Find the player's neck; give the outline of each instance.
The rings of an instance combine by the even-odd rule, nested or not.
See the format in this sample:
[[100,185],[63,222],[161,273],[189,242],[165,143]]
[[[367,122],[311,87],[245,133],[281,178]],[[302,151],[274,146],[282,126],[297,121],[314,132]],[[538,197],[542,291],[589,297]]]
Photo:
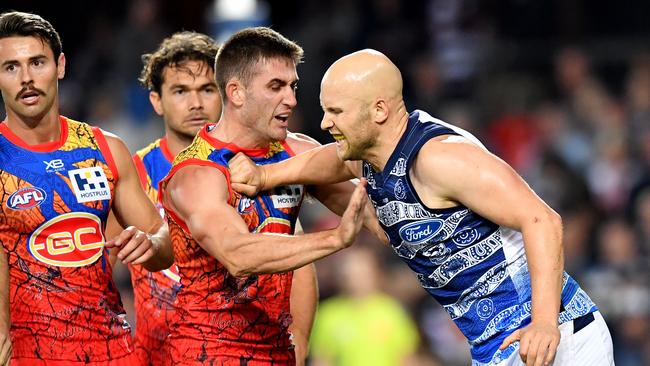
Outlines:
[[171,155],[174,157],[184,149],[189,146],[193,142],[193,138],[173,132],[168,129],[165,135],[167,143],[167,146]]
[[61,124],[58,112],[58,108],[51,108],[44,115],[31,118],[19,115],[9,109],[7,111],[7,120],[6,118],[7,127],[19,138],[25,143],[29,145],[39,145],[59,140],[61,137]]
[[210,133],[211,136],[225,143],[232,143],[241,148],[246,149],[255,149],[268,147],[271,141],[253,128],[244,125],[234,120],[227,120],[224,116]]

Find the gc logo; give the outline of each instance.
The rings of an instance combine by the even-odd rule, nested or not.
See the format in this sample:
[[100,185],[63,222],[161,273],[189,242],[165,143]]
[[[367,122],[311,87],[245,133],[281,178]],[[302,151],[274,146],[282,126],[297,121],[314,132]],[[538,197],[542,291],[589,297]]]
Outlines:
[[28,241],[28,247],[32,255],[40,261],[51,265],[63,267],[78,267],[93,263],[102,255],[105,241],[101,227],[101,220],[95,215],[83,212],[73,212],[60,215],[46,222],[33,232]]

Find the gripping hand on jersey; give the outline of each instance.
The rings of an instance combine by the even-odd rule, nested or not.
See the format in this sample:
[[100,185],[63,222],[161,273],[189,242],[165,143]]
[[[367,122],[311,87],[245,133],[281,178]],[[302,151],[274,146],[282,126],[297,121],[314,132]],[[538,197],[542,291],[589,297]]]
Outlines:
[[262,167],[256,165],[252,160],[242,153],[240,152],[235,155],[229,162],[231,185],[234,190],[250,197],[255,196],[260,191],[264,189],[264,185],[266,180],[265,171]]

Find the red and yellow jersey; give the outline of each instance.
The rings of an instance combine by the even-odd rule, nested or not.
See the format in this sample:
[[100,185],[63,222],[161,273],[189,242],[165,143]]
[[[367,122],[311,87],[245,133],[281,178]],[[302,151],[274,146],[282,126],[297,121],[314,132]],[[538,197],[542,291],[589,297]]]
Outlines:
[[[169,269],[158,272],[150,272],[141,265],[129,265],[134,293],[134,298],[136,318],[136,349],[144,363],[154,365],[162,363],[162,354],[161,350],[169,333],[169,325],[174,309],[174,304],[180,285],[177,266],[173,265]],[[145,148],[138,151],[133,157],[143,188],[150,198],[156,205],[164,217],[162,205],[158,203],[158,184],[169,172],[172,166],[173,157],[167,146],[166,138],[162,138],[155,141]]]
[[[240,365],[239,360],[248,361],[248,365],[293,362],[294,356],[288,331],[291,320],[289,303],[292,277],[292,273],[235,277],[230,274],[225,267],[203,249],[192,237],[185,223],[171,211],[166,209],[176,262],[181,277],[182,289],[177,296],[177,310],[169,341],[170,363],[175,364],[199,364]],[[277,188],[254,197],[243,196],[231,190],[228,203],[236,209],[247,224],[250,232],[293,233],[298,213],[303,197],[303,187],[298,185]],[[268,164],[289,158],[293,154],[286,142],[274,143],[264,149],[246,150],[232,144],[226,144],[212,137],[207,133],[216,125],[207,125],[199,133],[191,145],[177,156],[172,169],[161,185],[161,190],[180,167],[191,165],[201,165],[213,167],[223,172],[229,183],[228,161],[238,152],[243,152],[258,164]]]
[[58,142],[29,146],[11,132],[5,123],[0,124],[0,184],[3,192],[0,219],[0,241],[9,261],[11,330],[14,357],[66,361],[104,361],[123,357],[133,351],[129,325],[126,321],[119,294],[112,279],[112,271],[105,247],[104,228],[112,202],[114,186],[118,179],[118,171],[101,130],[60,116],[61,137]]

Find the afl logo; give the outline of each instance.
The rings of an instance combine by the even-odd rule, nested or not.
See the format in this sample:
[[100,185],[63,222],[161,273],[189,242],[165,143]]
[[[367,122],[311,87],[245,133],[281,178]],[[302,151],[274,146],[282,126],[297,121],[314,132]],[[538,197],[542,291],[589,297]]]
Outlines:
[[10,195],[7,201],[7,206],[15,210],[25,210],[29,209],[34,208],[42,204],[45,200],[47,196],[45,191],[40,188],[36,187],[27,187],[19,190]]
[[254,201],[246,196],[241,196],[240,200],[238,204],[238,212],[240,213],[244,213],[251,212],[254,208]]
[[178,268],[176,264],[175,263],[169,268],[161,271],[167,277],[171,279],[176,282],[180,282],[180,277]]
[[60,215],[46,222],[33,232],[28,241],[28,248],[31,254],[38,260],[50,265],[62,267],[79,267],[93,263],[102,255],[105,241],[101,226],[101,219],[93,214],[82,212],[73,212]]

